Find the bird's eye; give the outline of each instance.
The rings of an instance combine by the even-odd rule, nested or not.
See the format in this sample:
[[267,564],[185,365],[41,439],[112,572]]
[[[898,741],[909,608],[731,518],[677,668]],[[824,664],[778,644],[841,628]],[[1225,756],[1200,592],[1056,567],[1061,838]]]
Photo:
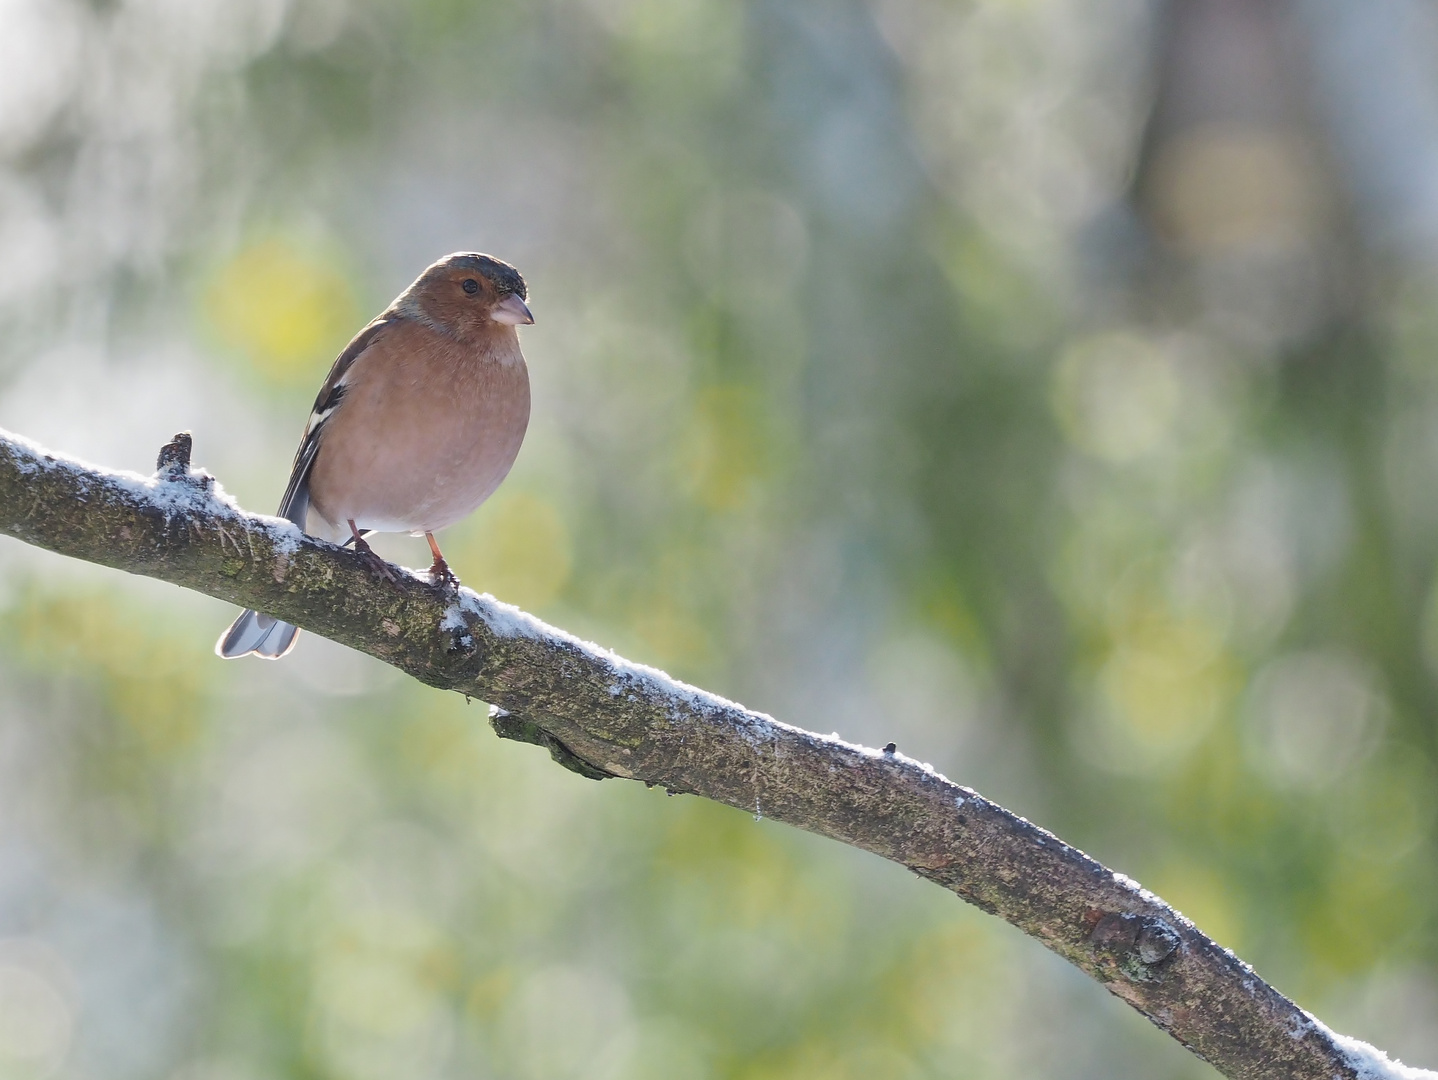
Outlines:
[[476,294],[479,290],[479,283],[474,279],[465,279],[462,283],[462,287],[465,293],[472,296]]

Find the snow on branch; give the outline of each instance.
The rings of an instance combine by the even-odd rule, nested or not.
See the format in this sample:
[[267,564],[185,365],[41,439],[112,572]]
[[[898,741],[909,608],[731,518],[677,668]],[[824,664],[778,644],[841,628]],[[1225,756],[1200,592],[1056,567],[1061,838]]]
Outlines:
[[795,728],[575,638],[491,597],[437,586],[407,571],[394,583],[376,577],[357,554],[304,534],[285,520],[244,512],[207,473],[190,467],[187,433],[166,446],[154,477],[98,469],[0,431],[0,532],[65,555],[166,581],[267,613],[381,659],[428,685],[491,702],[491,724],[504,737],[542,745],[565,767],[589,778],[623,777],[714,800],[850,844],[892,860],[1007,921],[1081,969],[1229,1077],[1371,1080],[1438,1076],[1390,1062],[1380,1051],[1329,1031],[1162,900],[1049,833],[892,749],[876,750]]

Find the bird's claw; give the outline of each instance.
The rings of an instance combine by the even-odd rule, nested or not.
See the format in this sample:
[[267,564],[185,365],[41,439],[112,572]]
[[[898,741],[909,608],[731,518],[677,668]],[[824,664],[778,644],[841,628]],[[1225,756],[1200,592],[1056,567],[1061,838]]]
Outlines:
[[377,574],[385,580],[394,583],[398,582],[398,577],[389,563],[377,553],[362,539],[357,539],[355,543],[355,549],[371,571]]
[[437,558],[429,569],[429,577],[432,583],[443,588],[458,591],[459,581],[448,566],[446,561],[441,558]]

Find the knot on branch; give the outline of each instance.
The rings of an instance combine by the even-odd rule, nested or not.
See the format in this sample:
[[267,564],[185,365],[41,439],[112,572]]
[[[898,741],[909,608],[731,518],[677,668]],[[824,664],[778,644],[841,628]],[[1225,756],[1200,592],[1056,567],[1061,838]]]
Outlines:
[[547,749],[556,763],[588,779],[599,780],[614,777],[613,773],[593,764],[577,755],[554,736],[532,721],[491,705],[489,715],[491,726],[499,737],[541,746]]
[[1179,933],[1166,922],[1158,918],[1118,912],[1103,914],[1092,912],[1097,917],[1088,938],[1100,957],[1113,963],[1126,978],[1139,982],[1156,982],[1177,954],[1182,943]]

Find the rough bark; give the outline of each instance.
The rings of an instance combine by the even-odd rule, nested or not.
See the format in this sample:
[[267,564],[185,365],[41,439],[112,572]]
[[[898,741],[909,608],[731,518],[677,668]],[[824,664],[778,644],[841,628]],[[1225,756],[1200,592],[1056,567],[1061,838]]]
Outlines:
[[190,469],[188,435],[179,436],[161,452],[159,473],[150,478],[95,469],[0,432],[0,532],[65,555],[156,578],[269,613],[383,660],[428,685],[488,701],[497,734],[546,747],[557,762],[589,778],[622,777],[702,796],[850,844],[895,861],[1009,922],[1074,964],[1229,1077],[1326,1080],[1381,1076],[1438,1076],[1392,1065],[1368,1046],[1332,1033],[1158,898],[1048,832],[893,750],[872,750],[798,729],[620,658],[484,596],[444,589],[403,571],[397,583],[380,580],[354,553],[305,535],[282,520],[243,512],[202,472]]

